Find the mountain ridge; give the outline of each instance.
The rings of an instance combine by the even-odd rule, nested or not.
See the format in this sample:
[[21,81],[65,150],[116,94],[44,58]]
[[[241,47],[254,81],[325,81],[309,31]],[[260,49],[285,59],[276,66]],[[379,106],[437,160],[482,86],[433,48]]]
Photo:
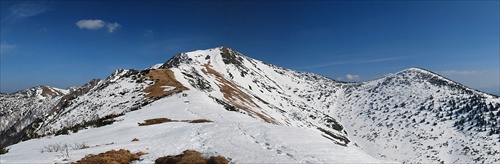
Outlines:
[[[316,74],[291,70],[250,58],[230,48],[224,46],[211,49],[180,53],[163,63],[154,65],[142,70],[117,70],[104,80],[94,80],[81,87],[72,88],[70,93],[47,101],[48,107],[43,107],[41,112],[48,111],[35,121],[23,127],[32,127],[25,139],[64,134],[79,134],[80,128],[91,121],[111,116],[127,118],[128,113],[141,112],[151,104],[157,108],[166,108],[166,106],[157,106],[155,102],[165,100],[184,101],[187,110],[204,107],[190,105],[193,97],[200,97],[214,104],[213,112],[221,114],[227,112],[244,115],[274,127],[287,127],[308,130],[339,146],[349,149],[361,149],[366,153],[381,160],[404,162],[449,162],[452,158],[460,162],[491,162],[500,161],[496,156],[500,153],[495,147],[495,139],[500,133],[498,113],[500,106],[500,98],[469,88],[432,72],[418,68],[409,68],[388,76],[365,82],[352,83],[338,81]],[[395,124],[404,125],[403,129],[411,127],[424,132],[416,134],[411,131],[397,130]],[[458,137],[445,140],[433,139],[441,134]],[[475,140],[478,142],[466,142],[461,146],[449,145],[467,139]],[[399,147],[410,147],[403,150],[406,155],[394,156]],[[424,147],[438,141],[441,147]],[[212,118],[224,122],[232,118]],[[427,132],[428,127],[441,133]],[[21,108],[28,112],[34,110],[29,107]],[[482,138],[470,135],[477,132]],[[477,143],[483,144],[482,149],[478,148]],[[182,113],[180,109],[168,109]],[[409,141],[398,140],[407,137]],[[6,134],[1,128],[0,134]]]

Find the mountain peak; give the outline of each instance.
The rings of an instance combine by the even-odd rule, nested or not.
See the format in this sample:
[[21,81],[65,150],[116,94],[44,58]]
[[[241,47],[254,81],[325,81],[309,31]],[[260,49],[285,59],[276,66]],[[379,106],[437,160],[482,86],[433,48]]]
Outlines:
[[446,87],[452,90],[455,90],[459,92],[464,92],[468,94],[479,93],[482,95],[486,95],[495,96],[490,94],[475,90],[460,83],[454,81],[436,73],[422,68],[412,67],[398,72],[392,76],[388,76],[383,79],[388,80],[394,80],[393,77],[398,77],[396,81],[406,81],[407,84],[410,84],[414,82],[418,83],[427,82],[433,85],[442,87]]
[[402,73],[406,73],[410,72],[417,73],[427,74],[434,75],[439,75],[433,72],[422,68],[416,67],[410,67],[412,68],[408,68],[401,71],[396,74]]
[[45,86],[41,85],[42,86],[38,86],[23,90],[13,93],[14,94],[18,94],[22,95],[26,97],[36,97],[34,96],[41,98],[50,97],[54,97],[63,95],[68,93],[68,91],[66,90],[53,87],[49,86]]
[[189,52],[181,53],[176,55],[160,66],[156,65],[148,68],[158,69],[177,67],[182,64],[205,64],[209,62],[213,63],[221,61],[225,64],[241,65],[244,57],[242,54],[226,46],[222,46],[218,47],[204,50],[197,50]]

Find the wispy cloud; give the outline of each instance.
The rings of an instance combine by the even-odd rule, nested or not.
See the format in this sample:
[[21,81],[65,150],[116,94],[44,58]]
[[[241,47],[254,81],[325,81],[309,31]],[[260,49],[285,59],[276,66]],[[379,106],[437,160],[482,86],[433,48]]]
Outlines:
[[144,37],[150,38],[154,38],[154,32],[151,30],[145,30],[143,34]]
[[121,28],[121,25],[115,22],[116,23],[109,23],[106,25],[108,29],[108,32],[113,33],[115,29],[119,28],[120,26]]
[[404,56],[402,57],[391,57],[387,58],[371,59],[366,60],[350,61],[343,61],[327,63],[322,64],[314,65],[303,67],[304,69],[308,69],[324,67],[336,65],[351,64],[355,64],[372,63],[381,62],[397,60],[407,58],[410,56]]
[[11,52],[18,46],[14,45],[13,45],[5,43],[1,43],[0,46],[0,54],[3,55],[9,54]]
[[346,77],[338,77],[337,80],[339,81],[343,81],[345,79],[348,81],[359,81],[361,79],[359,75],[353,74],[348,74],[346,75],[344,76]]
[[407,57],[389,57],[391,58],[387,58],[373,59],[369,60],[361,61],[356,62],[355,64],[368,63],[382,62],[387,61],[397,60],[402,59]]
[[26,2],[24,3],[18,4],[11,7],[10,10],[10,17],[17,18],[23,18],[35,16],[46,12],[52,10],[51,5],[48,4],[43,2],[39,3],[31,2]]
[[107,28],[109,33],[113,33],[116,29],[121,27],[121,25],[116,22],[114,23],[107,22],[99,19],[91,20],[93,19],[83,19],[85,20],[80,20],[74,24],[77,26],[81,29],[96,30],[106,27]]
[[439,73],[447,76],[460,75],[467,75],[478,74],[482,73],[480,71],[468,70],[443,70],[445,71],[440,71]]
[[347,74],[346,77],[347,80],[356,81],[354,80],[359,80],[360,78],[360,76],[358,75]]

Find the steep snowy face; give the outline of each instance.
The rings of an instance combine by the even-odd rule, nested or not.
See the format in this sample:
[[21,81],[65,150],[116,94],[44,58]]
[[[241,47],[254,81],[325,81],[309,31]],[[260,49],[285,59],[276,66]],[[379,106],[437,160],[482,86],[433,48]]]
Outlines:
[[347,128],[351,139],[359,146],[372,155],[401,162],[421,162],[425,163],[438,162],[448,163],[453,162],[465,163],[476,162],[495,163],[500,161],[499,139],[500,129],[500,120],[499,115],[500,101],[498,97],[479,92],[425,70],[416,68],[411,68],[377,80],[363,83],[346,85],[345,95],[340,101],[341,105],[338,106],[338,117]]
[[243,113],[268,123],[289,126],[312,128],[322,133],[327,138],[340,145],[346,145],[350,142],[342,125],[329,115],[330,110],[336,102],[335,92],[339,89],[340,83],[318,75],[298,72],[267,64],[257,60],[249,58],[227,47],[221,47],[207,50],[201,50],[179,54],[165,63],[158,69],[171,69],[179,72],[181,76],[188,83],[184,85],[204,92],[208,96],[223,106],[228,110]]

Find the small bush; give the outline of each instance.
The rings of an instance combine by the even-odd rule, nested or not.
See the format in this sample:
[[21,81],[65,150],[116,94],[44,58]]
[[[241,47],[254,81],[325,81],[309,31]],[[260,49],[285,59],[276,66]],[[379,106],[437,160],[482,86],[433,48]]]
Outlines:
[[103,164],[106,163],[111,164],[109,163],[118,164],[128,164],[133,161],[135,160],[139,160],[141,155],[147,154],[143,152],[140,152],[135,154],[131,154],[129,150],[121,149],[117,151],[115,150],[111,150],[104,153],[101,153],[97,155],[88,155],[76,162],[76,164],[94,164],[99,163]]
[[69,144],[65,143],[65,144],[60,143],[56,144],[51,144],[43,147],[40,151],[41,153],[48,152],[64,152],[70,150],[77,150],[82,149],[89,148],[89,145],[88,147],[84,141],[83,143],[78,144],[80,143]]
[[228,164],[229,162],[225,157],[219,156],[213,156],[208,159],[208,160],[203,157],[200,152],[193,150],[185,150],[182,154],[173,156],[169,156],[161,157],[155,160],[155,164],[208,164],[206,163],[213,164]]
[[139,139],[138,138],[134,138],[132,141],[132,142],[139,141]]
[[145,126],[149,125],[158,124],[166,122],[170,122],[173,120],[166,118],[155,118],[153,119],[148,119],[147,121],[146,119],[144,123],[138,123],[140,127],[141,126]]
[[0,154],[5,154],[9,152],[9,149],[4,147],[0,147]]
[[189,123],[206,123],[213,122],[213,121],[205,119],[197,119],[195,120],[190,120]]

